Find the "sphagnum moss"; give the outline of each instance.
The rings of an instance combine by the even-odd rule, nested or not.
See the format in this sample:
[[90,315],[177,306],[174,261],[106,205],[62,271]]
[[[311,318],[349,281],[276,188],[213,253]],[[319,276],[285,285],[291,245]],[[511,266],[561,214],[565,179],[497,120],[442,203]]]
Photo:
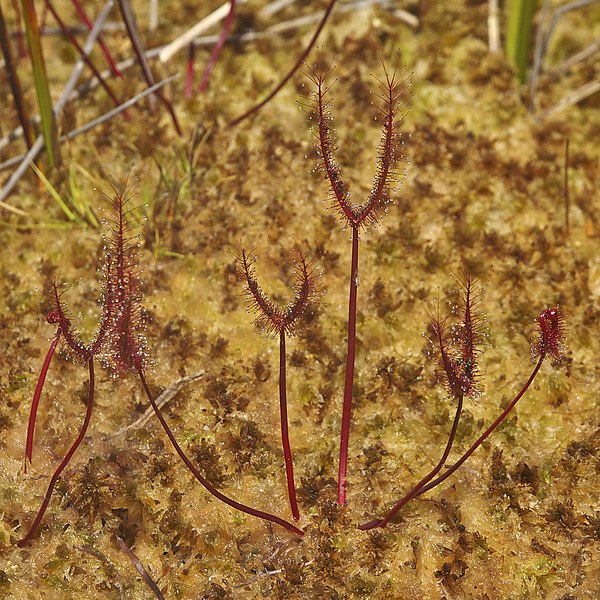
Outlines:
[[[33,512],[45,482],[20,476],[24,429],[35,380],[48,344],[34,333],[42,320],[39,272],[51,263],[64,265],[64,280],[94,281],[94,260],[73,268],[68,252],[73,236],[95,258],[98,236],[74,229],[67,238],[42,230],[2,229],[1,315],[0,411],[11,423],[3,432],[1,464],[0,589],[6,597],[27,598],[32,589],[49,597],[119,597],[117,571],[131,596],[148,595],[148,589],[109,538],[121,527],[167,597],[355,597],[369,589],[370,598],[513,597],[562,599],[596,597],[598,453],[597,372],[599,305],[594,278],[598,229],[594,212],[598,182],[594,102],[557,115],[544,125],[527,123],[510,70],[501,59],[480,61],[475,78],[455,60],[474,39],[484,48],[486,6],[453,2],[430,6],[426,26],[416,35],[384,11],[374,20],[343,17],[323,39],[327,51],[335,45],[340,146],[345,147],[343,123],[352,112],[354,82],[369,87],[367,73],[379,69],[374,50],[384,34],[386,52],[401,46],[406,64],[418,66],[409,128],[413,129],[411,155],[429,155],[409,171],[404,193],[413,200],[398,202],[362,250],[372,269],[361,273],[361,288],[371,290],[380,277],[397,305],[385,318],[390,341],[370,335],[358,339],[362,391],[354,413],[357,466],[364,447],[370,449],[374,474],[363,479],[362,464],[352,483],[351,512],[341,513],[335,502],[336,443],[329,434],[340,420],[336,399],[342,376],[346,257],[328,219],[314,219],[319,183],[307,176],[309,148],[302,116],[294,113],[295,90],[284,91],[274,107],[233,135],[246,144],[247,163],[240,165],[237,145],[216,126],[196,165],[212,184],[179,205],[186,226],[174,232],[181,257],[152,258],[150,244],[144,250],[149,339],[157,340],[173,316],[182,313],[207,340],[184,367],[190,373],[210,361],[212,378],[227,373],[226,403],[210,405],[202,384],[175,398],[166,409],[179,434],[209,438],[222,455],[229,488],[253,502],[266,496],[272,511],[286,505],[285,488],[278,465],[276,421],[264,421],[270,412],[269,383],[257,383],[246,349],[253,346],[274,373],[276,365],[267,343],[248,327],[238,284],[226,269],[232,262],[227,249],[243,238],[270,240],[257,248],[263,262],[279,264],[279,240],[296,239],[317,252],[329,297],[309,335],[296,341],[308,365],[310,387],[298,421],[297,471],[304,473],[311,528],[301,545],[283,545],[284,537],[247,522],[218,524],[228,513],[190,483],[175,459],[160,468],[168,490],[157,484],[154,456],[170,456],[158,430],[139,431],[116,444],[103,435],[130,422],[142,397],[134,384],[119,388],[101,374],[97,383],[98,399],[118,397],[123,401],[99,411],[83,454],[66,470],[76,483],[92,456],[110,464],[123,446],[141,454],[134,491],[126,485],[132,471],[110,467],[111,491],[98,516],[80,519],[68,489],[52,514],[49,540],[24,551],[13,547],[24,504]],[[366,535],[353,529],[354,515],[379,513],[374,502],[392,495],[436,463],[440,435],[446,434],[450,418],[441,421],[442,392],[430,401],[439,377],[427,364],[423,305],[437,296],[452,297],[447,273],[461,255],[477,265],[484,286],[490,331],[480,362],[487,389],[469,411],[474,428],[467,440],[458,436],[456,451],[467,448],[479,426],[485,426],[510,399],[506,381],[521,376],[531,313],[541,297],[568,307],[570,348],[559,373],[568,383],[558,406],[548,398],[546,373],[522,404],[507,430],[503,428],[439,491],[406,507],[401,522],[383,531],[377,553]],[[58,357],[47,385],[52,395],[66,401],[44,408],[34,476],[51,471],[57,460],[53,453],[65,430],[75,433],[82,405],[74,367]],[[223,53],[224,69],[214,71],[204,113],[216,122],[231,101],[230,117],[246,107],[255,49]],[[131,143],[143,136],[138,121],[129,128],[109,124],[102,138],[90,138],[107,164],[118,165],[134,159],[150,190],[159,177]],[[272,450],[259,465],[237,464],[228,448],[227,435],[250,420]],[[560,175],[564,133],[571,137],[573,201],[570,240],[561,238],[562,204],[547,184]],[[153,379],[166,385],[178,377],[177,346],[164,338],[150,350],[155,358]],[[172,130],[150,114],[143,154],[154,148],[158,160],[169,161]],[[17,198],[43,223],[52,217],[34,188]],[[372,150],[366,149],[359,162],[344,164],[357,182],[370,178]],[[88,141],[70,146],[73,158],[91,171],[97,160]],[[273,64],[285,64],[290,42],[274,40],[267,45]],[[358,310],[359,331],[383,330],[375,313]],[[287,204],[288,218],[275,220],[261,211],[275,198]],[[266,121],[280,123],[277,141],[263,139]],[[405,364],[426,367],[405,386]],[[299,387],[300,371],[290,365],[290,388]],[[199,101],[191,101],[181,122],[184,129]],[[109,562],[81,550],[83,542],[96,548]],[[385,356],[390,385],[382,386],[381,362]],[[384,260],[376,260],[377,243],[386,237]],[[492,386],[501,392],[497,403],[488,392]],[[580,33],[593,26],[572,21]],[[93,309],[93,299],[82,303],[82,312]],[[540,102],[555,101],[542,88]],[[170,281],[184,292],[171,296]],[[427,247],[439,258],[430,265]],[[323,336],[337,330],[337,341]],[[402,232],[411,225],[412,241]],[[52,69],[61,53],[52,53]],[[463,160],[452,160],[457,147]],[[242,73],[232,85],[231,72]]]

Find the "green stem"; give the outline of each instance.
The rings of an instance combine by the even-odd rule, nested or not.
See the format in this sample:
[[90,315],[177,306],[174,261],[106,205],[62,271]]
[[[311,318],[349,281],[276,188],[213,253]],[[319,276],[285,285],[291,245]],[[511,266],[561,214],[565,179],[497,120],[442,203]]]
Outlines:
[[525,83],[527,68],[529,63],[530,43],[533,24],[533,18],[537,3],[533,0],[512,0],[510,10],[507,38],[506,39],[506,50],[508,58],[516,65],[520,83]]
[[40,33],[33,0],[21,0],[23,10],[28,48],[30,54],[40,114],[43,136],[48,156],[49,166],[53,167],[58,161],[58,152],[57,133],[54,110],[50,93],[46,68],[40,40]]

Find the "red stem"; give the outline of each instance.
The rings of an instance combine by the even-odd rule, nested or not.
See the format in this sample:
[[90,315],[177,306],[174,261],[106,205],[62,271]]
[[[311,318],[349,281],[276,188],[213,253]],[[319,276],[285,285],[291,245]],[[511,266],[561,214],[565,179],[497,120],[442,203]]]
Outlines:
[[[543,354],[539,359],[528,380],[513,400],[507,407],[476,441],[471,446],[456,463],[449,467],[446,472],[418,490],[408,499],[411,500],[429,491],[441,483],[459,469],[473,453],[487,438],[503,421],[526,392],[537,375],[544,360]],[[369,529],[373,527],[377,527],[379,523],[372,522],[359,527],[362,529]]]
[[320,21],[309,43],[301,55],[290,70],[275,88],[271,92],[268,96],[259,103],[255,105],[241,115],[231,121],[228,126],[233,126],[237,125],[248,117],[257,112],[273,98],[285,85],[303,63],[316,42],[330,15],[337,0],[330,0]]
[[94,373],[93,360],[91,357],[88,362],[89,370],[89,384],[88,401],[83,424],[77,437],[53,475],[51,479],[44,498],[37,515],[30,527],[29,531],[25,537],[16,544],[20,547],[24,547],[30,542],[45,513],[50,501],[55,485],[64,469],[70,461],[84,438],[88,428],[93,410],[95,382]]
[[298,521],[300,517],[296,496],[294,480],[292,455],[288,429],[287,399],[286,388],[286,358],[285,335],[285,330],[281,328],[280,335],[280,373],[279,380],[280,414],[282,442],[284,453],[288,493],[291,508],[294,520]]
[[59,327],[46,355],[37,383],[30,410],[27,434],[25,455],[24,472],[27,473],[27,463],[32,461],[32,456],[34,433],[38,408],[41,395],[49,367],[60,338],[61,332],[61,328]]
[[[110,69],[115,77],[119,78],[123,77],[114,61],[108,49],[101,36],[98,37],[98,42],[106,59]],[[71,0],[78,14],[90,32],[93,28],[93,24],[88,17],[79,0]]]
[[349,437],[350,429],[354,373],[356,346],[356,320],[358,276],[358,241],[359,235],[358,226],[353,226],[352,231],[352,248],[348,324],[348,345],[342,417],[342,422],[340,442],[340,455],[338,479],[338,504],[346,505],[346,483]]
[[[54,17],[65,36],[75,48],[86,64],[91,70],[96,78],[116,106],[117,106],[121,103],[94,64],[84,51],[73,34],[71,32],[53,5],[50,0],[46,0],[46,5]],[[123,114],[124,119],[129,119],[129,113],[124,109]]]
[[569,183],[569,137],[565,137],[565,152],[564,175],[564,191],[565,213],[565,230],[567,235],[569,235],[570,226],[569,217],[570,206]]
[[17,63],[28,54],[25,38],[25,32],[23,31],[22,20],[22,15],[20,7],[20,4],[18,0],[12,0],[13,9],[16,19],[15,27],[15,31],[18,49],[17,58]]
[[20,122],[28,149],[33,146],[33,136],[29,120],[28,113],[23,94],[17,69],[18,60],[14,62],[10,39],[1,5],[0,7],[0,47],[4,59],[6,76],[11,89],[17,114]]
[[139,369],[138,373],[145,391],[150,403],[171,443],[183,462],[201,484],[214,496],[223,502],[235,509],[258,518],[278,524],[293,533],[299,536],[303,536],[305,532],[281,518],[259,510],[249,507],[234,500],[226,496],[218,490],[206,479],[202,476],[198,470],[191,462],[179,445],[156,403],[147,382],[143,371]]
[[235,14],[235,4],[236,0],[230,0],[230,10],[223,24],[218,40],[214,47],[204,71],[201,80],[199,87],[200,92],[204,92],[208,86],[210,76],[214,68],[231,29]]
[[[144,78],[149,88],[155,84],[153,75],[146,58],[135,14],[130,0],[119,0],[119,5],[125,26]],[[172,103],[164,94],[162,90],[158,90],[154,93],[162,103],[169,113],[175,129],[178,135],[181,136],[182,132]]]
[[388,523],[409,501],[415,497],[426,484],[434,478],[444,465],[450,453],[455,437],[463,407],[463,396],[458,396],[456,413],[448,441],[442,457],[434,468],[409,491],[404,497],[397,501],[385,517],[381,520],[375,519],[358,527],[361,530],[369,530],[378,527],[385,527]]
[[414,497],[416,497],[428,491],[443,481],[455,472],[487,438],[505,419],[517,403],[526,392],[537,375],[544,359],[542,355],[537,363],[529,378],[521,390],[513,400],[501,414],[488,428],[472,445],[455,464],[454,464],[442,475],[437,478],[419,491]]

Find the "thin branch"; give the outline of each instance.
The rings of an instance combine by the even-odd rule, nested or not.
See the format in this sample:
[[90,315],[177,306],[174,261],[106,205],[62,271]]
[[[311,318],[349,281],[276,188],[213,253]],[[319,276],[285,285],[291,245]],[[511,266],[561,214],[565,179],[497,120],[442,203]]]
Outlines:
[[488,37],[489,51],[494,54],[499,54],[501,49],[499,17],[499,4],[498,0],[489,0],[488,7]]
[[[72,92],[80,75],[84,65],[83,55],[87,56],[91,51],[100,32],[103,24],[113,6],[113,0],[108,0],[102,10],[98,18],[83,47],[83,54],[76,63],[69,79],[59,99],[54,107],[55,115],[59,116]],[[26,171],[30,163],[34,161],[44,146],[43,136],[39,135],[21,163],[0,191],[0,206],[7,207],[4,201],[12,191],[14,187]]]
[[548,11],[550,7],[551,0],[544,0],[538,23],[536,34],[534,56],[530,79],[530,101],[529,110],[533,111],[535,107],[535,97],[537,82],[542,66],[542,62],[546,47],[547,40],[544,35],[544,25],[546,21]]
[[17,55],[19,59],[27,56],[27,48],[25,38],[25,33],[23,29],[23,18],[19,0],[13,0],[11,1],[16,22],[14,30],[10,35],[17,40],[18,50]]
[[114,576],[116,580],[116,584],[119,590],[119,596],[121,600],[125,600],[125,590],[122,578],[119,572],[106,555],[105,555],[95,548],[87,544],[85,544],[80,547],[81,551],[90,555],[98,559],[103,562]]
[[[98,43],[113,75],[117,78],[123,77],[121,73],[115,64],[113,59],[107,46],[100,35],[98,38]],[[91,31],[93,27],[93,23],[92,23],[79,0],[71,0],[79,16],[84,23],[86,28]]]
[[[119,4],[122,16],[127,28],[128,33],[144,77],[149,87],[155,84],[153,75],[146,59],[145,52],[140,33],[132,6],[130,0],[119,0]],[[160,91],[156,94],[167,110],[171,117],[175,130],[180,137],[182,133],[172,103]]]
[[[164,408],[171,399],[182,389],[194,381],[203,377],[206,372],[202,370],[182,378],[176,381],[167,388],[157,397],[156,402],[159,409]],[[132,423],[107,436],[107,440],[126,434],[129,430],[143,428],[154,415],[154,410],[151,405],[138,419]]]
[[29,119],[15,63],[13,59],[11,46],[4,17],[1,6],[0,7],[0,47],[5,58],[4,65],[8,80],[13,96],[15,105],[21,126],[25,132],[26,144],[29,149],[33,143],[33,138],[29,123]]
[[[239,44],[252,42],[263,39],[269,39],[276,35],[281,35],[299,28],[319,21],[323,13],[315,13],[303,17],[282,22],[272,26],[263,31],[251,31],[243,34],[231,35],[226,42]],[[363,10],[372,6],[380,6],[386,8],[392,6],[393,0],[357,0],[357,1],[334,7],[334,13],[342,13]],[[78,86],[69,99],[74,100],[95,89],[99,85],[96,79],[91,79]],[[219,39],[219,35],[198,36],[192,40],[194,47],[213,46]],[[22,128],[19,126],[2,138],[0,138],[0,150],[23,135]],[[136,57],[130,57],[117,63],[117,67],[122,72],[131,68],[137,64]],[[147,50],[143,53],[146,59],[156,58],[169,45],[162,45]],[[106,78],[110,76],[110,72],[107,68],[101,72],[102,77]],[[33,117],[33,123],[39,122],[39,117]],[[103,27],[103,32],[106,28],[106,23]]]
[[329,0],[329,2],[313,35],[304,50],[288,72],[281,80],[277,86],[261,101],[250,108],[241,115],[233,119],[228,126],[235,126],[250,116],[257,112],[279,93],[279,92],[287,83],[305,61],[305,60],[315,44],[320,34],[328,20],[331,13],[334,7],[336,0]]
[[550,3],[549,0],[545,1],[536,38],[536,44],[534,62],[530,82],[530,102],[529,111],[535,110],[535,101],[537,82],[543,66],[543,60],[553,33],[556,26],[562,17],[569,12],[586,7],[599,1],[597,0],[576,0],[560,6],[556,8],[552,14],[547,30],[543,34],[543,27],[545,20],[545,15]]
[[[161,48],[158,55],[160,61],[164,63],[168,61],[178,52],[187,46],[200,34],[206,31],[227,17],[230,11],[230,3],[228,0],[217,9],[201,20],[173,41]],[[242,4],[244,0],[238,3]],[[218,41],[218,36],[215,37]]]
[[165,86],[169,83],[179,78],[179,74],[175,74],[162,80],[147,88],[138,94],[122,104],[109,111],[103,115],[73,130],[64,136],[61,137],[61,141],[72,138],[81,134],[109,120],[116,115],[137,103],[140,100]]
[[[99,80],[99,84],[101,85],[116,106],[119,106],[119,101],[115,94],[92,61],[83,51],[75,36],[71,33],[52,3],[51,0],[46,0],[46,5],[54,17],[65,36],[75,48],[79,54],[84,60],[86,64],[92,71],[95,77]],[[126,113],[124,113],[124,117],[128,117]],[[117,72],[120,78],[121,74]]]
[[[177,79],[180,74],[176,74],[165,79],[146,89],[117,107],[111,110],[97,118],[63,135],[59,140],[60,143],[73,138],[109,120],[118,114],[129,108],[145,97],[153,93],[158,89]],[[12,158],[0,164],[0,171],[4,170],[26,159],[28,155],[22,155]],[[1,206],[25,216],[29,216],[29,214],[4,203],[0,202]]]
[[556,104],[545,110],[539,115],[539,119],[543,119],[564,109],[577,104],[600,90],[600,81],[591,81],[577,88],[565,96]]
[[43,148],[44,144],[43,136],[39,134],[34,143],[27,153],[23,157],[21,162],[17,168],[0,191],[0,207],[4,208],[17,214],[28,216],[28,214],[7,204],[4,200],[9,196],[15,186],[30,166],[35,160]]
[[[335,0],[331,0],[323,13],[311,15],[276,25],[268,29],[268,32],[279,33],[293,25],[293,27],[298,27],[315,21],[319,22],[317,27],[310,41],[301,55],[293,66],[274,89],[270,93],[267,97],[230,122],[228,126],[234,126],[258,111],[274,97],[278,94],[299,68],[301,64],[305,61],[332,12],[346,12],[354,10],[361,10],[374,5],[386,5],[391,4],[386,0],[362,0],[341,6],[335,6]],[[407,22],[413,27],[415,22],[410,19],[407,20],[406,15],[398,11],[394,11],[395,16]]]
[[149,0],[148,15],[148,30],[150,33],[154,33],[158,27],[159,21],[159,13],[158,0]]
[[115,536],[116,542],[120,549],[124,552],[148,586],[159,600],[164,600],[164,597],[157,585],[153,580],[139,559],[119,536]]
[[143,43],[141,39],[141,35],[130,0],[119,0],[119,5],[123,19],[131,42],[138,60],[139,65],[142,71],[143,76],[149,86],[154,84],[153,76],[148,63],[145,58],[145,51]]
[[600,36],[596,40],[555,67],[545,71],[545,76],[555,76],[560,75],[568,71],[579,63],[585,61],[599,51],[600,51]]
[[[17,215],[27,217],[31,217],[30,213],[14,207],[4,202],[0,202],[0,208],[2,208]],[[5,221],[3,224],[6,225]]]
[[71,75],[61,95],[54,108],[58,117],[62,112],[73,91],[85,64],[85,59],[91,52],[102,29],[102,27],[108,15],[114,4],[113,0],[108,0],[99,15],[83,47],[83,51],[82,55],[78,60],[74,67]]
[[217,62],[223,47],[229,35],[234,20],[235,14],[236,0],[230,0],[230,9],[224,22],[222,28],[219,38],[212,51],[202,76],[199,88],[202,93],[207,89],[210,76]]

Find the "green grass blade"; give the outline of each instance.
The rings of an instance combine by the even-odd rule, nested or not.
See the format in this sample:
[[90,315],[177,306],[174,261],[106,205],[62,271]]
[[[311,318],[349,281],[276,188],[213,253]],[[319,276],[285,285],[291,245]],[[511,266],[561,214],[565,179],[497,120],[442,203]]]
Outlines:
[[506,40],[506,53],[510,60],[516,65],[520,83],[525,83],[529,60],[531,36],[533,25],[533,18],[537,4],[536,0],[511,0],[508,29]]
[[71,210],[55,188],[48,180],[39,168],[31,161],[30,165],[44,185],[50,194],[70,221],[75,221],[80,222],[80,220],[75,213]]
[[87,220],[88,224],[95,228],[99,227],[99,223],[94,213],[89,205],[82,197],[81,189],[78,183],[76,172],[79,166],[72,161],[69,165],[68,173],[69,199],[71,203],[80,215]]
[[58,146],[54,112],[48,84],[48,79],[40,39],[40,34],[33,0],[21,0],[25,22],[27,43],[31,59],[33,74],[36,90],[45,145],[48,155],[49,166],[53,167],[56,163]]

